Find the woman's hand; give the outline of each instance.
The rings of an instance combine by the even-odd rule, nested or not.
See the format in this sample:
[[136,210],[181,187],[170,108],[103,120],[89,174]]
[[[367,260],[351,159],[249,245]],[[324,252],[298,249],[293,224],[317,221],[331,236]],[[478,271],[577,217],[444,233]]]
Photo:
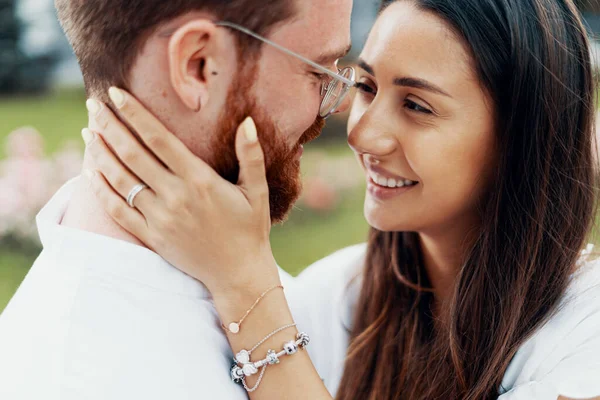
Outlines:
[[[196,157],[131,95],[118,89],[111,89],[110,95],[121,116],[137,132],[144,147],[107,107],[93,100],[87,104],[95,120],[94,131],[84,130],[83,134],[88,150],[100,172],[90,172],[93,189],[108,212],[121,226],[178,268],[204,283],[213,295],[217,311],[224,323],[238,320],[263,291],[280,284],[279,273],[271,252],[269,240],[270,225],[269,196],[265,173],[264,156],[257,139],[256,127],[251,119],[244,120],[236,136],[236,151],[240,165],[239,185],[233,185],[218,176],[212,168]],[[262,383],[261,390],[248,394],[252,400],[263,400],[276,398],[332,400],[306,352],[300,352],[271,370]],[[267,331],[291,324],[293,320],[283,291],[274,290],[252,313],[252,317],[246,320],[239,334],[227,334],[235,354],[242,349],[250,349]],[[261,349],[275,348],[296,335],[297,331],[293,326],[263,342]],[[142,182],[149,186],[135,197],[134,208],[129,207],[125,200],[132,189]]]
[[[218,293],[248,291],[249,296],[280,283],[279,274],[271,251],[269,239],[270,227],[269,196],[265,173],[264,157],[253,120],[249,117],[240,125],[236,139],[236,151],[240,164],[240,176],[238,184],[234,185],[221,178],[213,169],[196,156],[133,97],[123,90],[111,88],[109,94],[122,117],[139,135],[140,140],[136,139],[126,126],[104,105],[94,100],[88,100],[88,108],[95,122],[92,127],[82,132],[89,152],[98,171],[88,171],[94,190],[110,216],[126,230],[179,269],[204,283],[216,298]],[[131,190],[142,182],[150,188],[141,191],[135,198],[133,209],[125,202]]]

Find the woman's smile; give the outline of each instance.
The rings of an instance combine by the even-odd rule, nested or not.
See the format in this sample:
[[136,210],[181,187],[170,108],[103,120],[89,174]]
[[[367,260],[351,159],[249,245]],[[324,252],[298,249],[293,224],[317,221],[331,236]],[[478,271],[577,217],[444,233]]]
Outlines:
[[396,197],[409,191],[420,183],[401,176],[392,174],[384,169],[374,165],[366,164],[367,188],[369,194],[378,200],[385,200]]

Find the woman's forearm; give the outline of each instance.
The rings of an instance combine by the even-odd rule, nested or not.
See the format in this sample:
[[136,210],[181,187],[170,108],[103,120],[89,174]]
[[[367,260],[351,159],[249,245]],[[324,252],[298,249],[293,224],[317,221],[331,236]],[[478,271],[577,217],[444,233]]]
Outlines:
[[[274,399],[303,400],[307,399],[322,400],[332,400],[310,359],[306,350],[299,350],[296,354],[279,357],[281,363],[267,366],[263,377],[257,390],[248,394],[251,400],[270,400]],[[265,337],[280,328],[295,323],[286,300],[283,290],[278,289],[272,291],[261,300],[240,326],[240,331],[236,335],[225,330],[235,355],[243,349],[250,350]],[[215,305],[225,326],[232,322],[238,321],[265,290],[276,286],[280,283],[275,281],[261,289],[232,292],[215,296]],[[285,329],[268,339],[251,354],[251,361],[255,362],[265,358],[268,350],[281,351],[285,343],[296,339],[298,332],[296,326]],[[251,388],[255,385],[260,375],[260,368],[258,373],[245,379],[247,386]]]

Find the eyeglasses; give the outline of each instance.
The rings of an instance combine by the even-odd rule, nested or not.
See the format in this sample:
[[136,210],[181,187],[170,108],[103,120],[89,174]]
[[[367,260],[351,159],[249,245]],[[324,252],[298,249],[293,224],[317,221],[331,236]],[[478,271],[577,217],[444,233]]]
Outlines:
[[338,74],[290,50],[239,25],[225,21],[215,22],[215,25],[233,29],[255,38],[311,66],[321,72],[327,75],[329,79],[323,81],[321,89],[322,102],[320,106],[319,115],[323,118],[327,118],[337,111],[352,87],[356,86],[355,77],[355,71],[352,67],[348,67],[341,69],[338,68]]

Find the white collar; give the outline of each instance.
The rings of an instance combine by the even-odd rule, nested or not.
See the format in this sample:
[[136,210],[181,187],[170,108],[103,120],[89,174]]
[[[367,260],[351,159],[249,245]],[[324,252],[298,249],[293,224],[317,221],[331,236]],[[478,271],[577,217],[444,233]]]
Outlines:
[[52,253],[60,258],[62,253],[68,254],[69,259],[83,260],[85,268],[101,268],[101,273],[113,274],[145,285],[158,290],[194,297],[209,298],[210,294],[203,284],[191,277],[178,270],[157,254],[146,248],[128,242],[97,234],[60,225],[70,199],[80,177],[71,180],[59,190],[37,216],[36,220],[41,241],[45,251]]

